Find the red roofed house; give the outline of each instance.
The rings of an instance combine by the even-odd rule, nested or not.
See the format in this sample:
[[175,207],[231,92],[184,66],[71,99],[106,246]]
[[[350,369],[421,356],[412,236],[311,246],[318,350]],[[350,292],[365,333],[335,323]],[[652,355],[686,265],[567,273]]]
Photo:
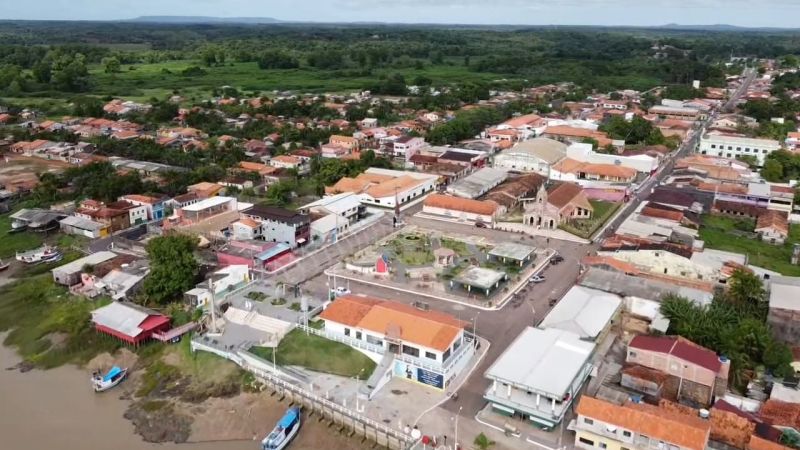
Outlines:
[[681,337],[667,336],[660,337],[641,335],[633,338],[629,344],[626,360],[627,364],[635,364],[666,373],[671,378],[664,387],[663,398],[687,399],[706,405],[711,403],[714,395],[722,395],[726,391],[730,361],[718,356],[712,351]]
[[128,344],[136,346],[154,337],[154,334],[161,333],[170,328],[170,318],[153,310],[128,302],[113,302],[91,312],[93,325],[97,331],[113,336]]
[[789,231],[789,225],[786,213],[780,211],[770,210],[765,210],[764,213],[758,216],[756,226],[754,231],[761,236],[762,241],[775,245],[782,245],[788,237]]

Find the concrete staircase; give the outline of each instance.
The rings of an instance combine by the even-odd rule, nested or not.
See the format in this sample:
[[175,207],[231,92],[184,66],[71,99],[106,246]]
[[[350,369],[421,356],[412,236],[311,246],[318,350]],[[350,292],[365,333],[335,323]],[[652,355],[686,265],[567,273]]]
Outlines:
[[389,375],[393,369],[395,356],[392,352],[385,352],[380,362],[366,382],[362,384],[359,389],[359,397],[365,399],[369,399],[391,378]]
[[229,307],[224,316],[228,322],[249,327],[267,333],[270,337],[270,341],[274,341],[275,345],[294,327],[291,323],[281,320],[261,315],[256,311],[247,311],[233,307]]

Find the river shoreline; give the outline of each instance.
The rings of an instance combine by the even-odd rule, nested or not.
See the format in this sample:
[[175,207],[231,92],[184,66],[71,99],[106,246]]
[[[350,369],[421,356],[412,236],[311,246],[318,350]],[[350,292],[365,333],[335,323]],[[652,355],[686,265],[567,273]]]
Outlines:
[[[187,443],[146,443],[135,432],[133,424],[123,417],[131,402],[123,389],[96,395],[90,390],[87,373],[76,366],[65,366],[45,371],[34,369],[23,373],[15,367],[22,361],[13,349],[0,345],[0,415],[0,433],[4,438],[3,448],[11,450],[35,450],[50,448],[85,450],[114,448],[118,450],[147,450],[154,449],[185,450],[251,450],[259,448],[257,441],[272,427],[288,405],[280,403],[268,394],[246,394],[224,399],[210,399],[196,406],[195,410],[184,412],[193,416],[192,430]],[[339,450],[356,450],[368,448],[372,445],[340,436],[314,420],[307,422],[291,447],[296,450],[335,448]],[[216,436],[225,436],[231,429],[240,435],[248,434],[243,440],[217,440]],[[6,334],[0,334],[1,341]],[[241,422],[248,418],[246,425]]]

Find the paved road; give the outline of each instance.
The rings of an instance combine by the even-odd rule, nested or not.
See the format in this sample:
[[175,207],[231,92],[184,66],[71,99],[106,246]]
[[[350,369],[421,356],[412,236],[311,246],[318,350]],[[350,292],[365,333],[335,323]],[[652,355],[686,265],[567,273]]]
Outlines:
[[745,78],[745,79],[736,91],[731,97],[727,103],[723,106],[722,110],[726,112],[731,112],[736,106],[737,102],[741,96],[745,94],[749,86],[755,78],[758,72],[753,68],[745,68],[742,74]]
[[[408,224],[454,233],[467,234],[489,237],[495,240],[526,243],[541,248],[553,248],[566,259],[563,263],[545,268],[542,274],[546,276],[546,282],[530,286],[521,294],[527,300],[517,307],[510,303],[499,311],[479,311],[462,305],[440,300],[425,298],[431,309],[448,313],[472,324],[477,334],[489,340],[492,346],[480,365],[460,389],[458,400],[445,403],[444,407],[454,413],[462,406],[464,416],[473,416],[484,406],[483,394],[489,385],[482,375],[497,358],[527,326],[532,326],[541,321],[550,309],[549,302],[550,298],[561,298],[577,279],[579,268],[579,260],[589,252],[594,251],[596,247],[577,243],[511,233],[460,224],[406,216],[404,221]],[[364,294],[409,303],[420,300],[418,296],[389,289],[367,285],[351,281],[348,286],[354,294]],[[302,284],[304,293],[323,297],[332,283],[325,274],[319,274]]]

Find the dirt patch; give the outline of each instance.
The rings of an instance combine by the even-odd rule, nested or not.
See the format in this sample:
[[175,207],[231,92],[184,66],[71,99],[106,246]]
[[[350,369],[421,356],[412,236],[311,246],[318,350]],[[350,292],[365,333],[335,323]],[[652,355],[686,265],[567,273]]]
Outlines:
[[61,349],[65,347],[69,339],[69,334],[65,333],[54,332],[49,334],[43,338],[47,340],[51,343],[50,350],[56,350]]
[[87,368],[91,371],[103,371],[115,365],[123,368],[127,368],[131,369],[135,367],[139,356],[127,349],[123,348],[113,354],[105,353],[98,355],[87,363]]
[[5,155],[0,161],[0,184],[5,184],[9,185],[34,183],[38,182],[38,173],[51,172],[58,173],[71,166],[67,163],[62,161],[48,160],[45,159],[12,155]]
[[136,433],[142,436],[144,441],[156,443],[169,442],[182,443],[187,441],[190,435],[192,422],[191,418],[179,412],[177,408],[171,403],[163,401],[144,400],[132,404],[125,413],[124,417],[133,423]]

